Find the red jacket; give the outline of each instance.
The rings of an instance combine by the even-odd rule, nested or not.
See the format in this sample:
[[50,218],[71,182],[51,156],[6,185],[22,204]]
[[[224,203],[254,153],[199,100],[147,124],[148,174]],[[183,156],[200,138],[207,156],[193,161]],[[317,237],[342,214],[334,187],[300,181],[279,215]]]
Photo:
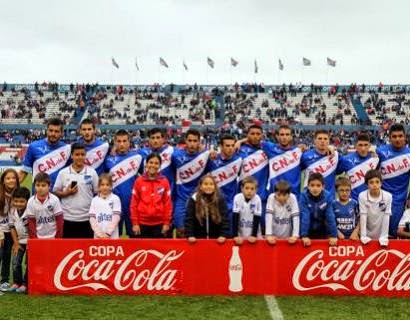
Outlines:
[[154,178],[150,178],[145,174],[136,179],[133,187],[130,205],[131,220],[133,225],[155,225],[164,224],[169,225],[171,220],[172,211],[172,207],[170,186],[167,178],[161,175]]

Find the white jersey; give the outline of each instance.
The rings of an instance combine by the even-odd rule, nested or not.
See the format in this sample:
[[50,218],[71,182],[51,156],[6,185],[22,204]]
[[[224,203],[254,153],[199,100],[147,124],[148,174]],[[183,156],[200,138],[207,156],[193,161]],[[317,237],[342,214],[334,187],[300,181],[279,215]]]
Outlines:
[[406,223],[410,223],[410,209],[406,209],[403,214],[402,218],[401,218],[398,226],[401,227],[405,227]]
[[[105,199],[98,195],[92,199],[91,206],[89,212],[90,218],[95,218],[97,228],[103,233],[107,234],[111,234],[111,239],[119,238],[118,222],[115,226],[113,223],[115,214],[120,218],[121,212],[121,202],[118,196],[112,193]],[[95,226],[91,223],[96,237],[97,232],[94,229]]]
[[[262,212],[262,206],[260,197],[256,194],[253,198],[247,201],[242,193],[238,193],[240,194],[235,195],[233,203],[233,213],[239,213],[239,220],[238,233],[240,237],[249,238],[252,234],[253,218],[256,214],[256,216],[261,216]],[[259,225],[257,236],[259,238],[261,238],[261,230]]]
[[15,228],[18,238],[19,243],[22,244],[27,244],[28,234],[28,228],[27,211],[26,211],[20,216],[17,209],[13,208],[10,213],[9,216],[9,222],[10,228],[13,227]]
[[89,217],[89,210],[93,196],[97,193],[98,187],[98,176],[95,170],[89,166],[85,166],[82,171],[78,173],[70,166],[61,170],[58,174],[53,191],[59,190],[61,191],[70,186],[73,181],[77,181],[78,192],[67,197],[61,198],[61,204],[64,215],[64,220],[76,222],[81,222],[88,221]]
[[278,202],[275,197],[275,193],[271,193],[267,199],[266,214],[266,235],[272,235],[277,237],[281,239],[291,237],[289,236],[299,237],[299,215],[300,213],[298,203],[295,195],[291,193],[286,203],[283,205]]
[[55,238],[57,230],[56,217],[62,214],[62,210],[61,206],[60,201],[56,195],[49,193],[48,197],[43,203],[39,201],[36,195],[32,196],[29,200],[27,206],[25,214],[26,214],[27,218],[35,218],[36,222],[36,228],[37,238]]
[[[382,190],[378,198],[373,198],[367,189],[359,194],[359,207],[361,219],[360,222],[360,228],[361,236],[366,236],[373,240],[377,240],[381,238],[388,238],[388,231],[389,217],[392,211],[392,196],[389,192]],[[361,218],[365,216],[365,219]],[[384,218],[387,216],[387,219]]]

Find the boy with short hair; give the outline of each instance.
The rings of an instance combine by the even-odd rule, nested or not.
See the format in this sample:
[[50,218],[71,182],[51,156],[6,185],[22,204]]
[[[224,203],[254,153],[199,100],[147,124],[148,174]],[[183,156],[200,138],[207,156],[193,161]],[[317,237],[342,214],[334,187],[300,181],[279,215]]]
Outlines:
[[38,173],[34,179],[34,183],[35,193],[29,200],[26,207],[28,222],[29,238],[44,238],[48,239],[57,238],[62,238],[64,220],[60,202],[57,196],[49,192],[51,183],[50,176],[45,173]]
[[336,222],[338,231],[338,239],[344,239],[359,240],[359,219],[358,204],[356,200],[350,198],[352,189],[351,184],[348,178],[344,177],[339,177],[336,182],[336,186],[337,198],[333,203],[333,210],[336,218]]
[[261,199],[257,193],[257,182],[255,178],[250,175],[242,180],[241,189],[242,192],[235,195],[233,202],[233,233],[235,244],[242,244],[244,237],[251,243],[255,243],[257,237],[261,237],[261,228],[260,223],[262,212],[262,204]]
[[299,227],[300,223],[299,218],[300,211],[296,197],[291,191],[291,187],[289,183],[281,179],[274,187],[274,193],[270,194],[267,201],[266,218],[266,239],[269,244],[276,244],[276,238],[282,239],[287,238],[290,244],[294,244],[299,236]]
[[15,189],[12,195],[12,209],[9,215],[9,222],[11,230],[11,235],[13,239],[12,257],[13,283],[9,290],[19,293],[25,293],[27,290],[27,277],[28,271],[26,266],[24,274],[22,266],[24,257],[26,253],[28,233],[27,224],[27,218],[26,209],[28,201],[30,197],[30,191],[24,187],[20,187]]
[[379,240],[380,246],[387,246],[388,244],[389,220],[392,213],[392,195],[388,192],[381,189],[382,183],[382,177],[380,171],[376,170],[369,170],[365,176],[365,182],[369,188],[359,194],[360,226],[360,239],[363,244],[366,244],[372,240]]
[[98,176],[96,172],[91,166],[85,165],[86,155],[86,146],[80,143],[74,143],[71,148],[71,152],[72,164],[59,172],[54,187],[54,192],[61,200],[61,204],[64,216],[64,223],[63,238],[93,238],[94,234],[89,222],[89,211],[92,200],[98,189]]
[[311,173],[308,178],[307,189],[301,194],[300,201],[300,217],[301,221],[300,236],[304,246],[310,246],[311,242],[310,238],[317,239],[321,239],[328,238],[330,247],[337,245],[337,234],[336,221],[332,206],[333,198],[331,193],[324,189],[324,179],[321,173]]

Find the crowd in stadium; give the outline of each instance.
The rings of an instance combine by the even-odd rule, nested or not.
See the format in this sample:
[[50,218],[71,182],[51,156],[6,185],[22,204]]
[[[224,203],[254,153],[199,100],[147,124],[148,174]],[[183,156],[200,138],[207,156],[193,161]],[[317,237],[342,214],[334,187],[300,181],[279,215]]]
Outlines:
[[[179,125],[185,118],[199,124],[216,125],[215,119],[220,119],[222,110],[224,110],[223,121],[245,128],[250,121],[256,118],[266,124],[306,124],[306,119],[314,119],[308,123],[319,125],[329,125],[362,124],[364,120],[358,117],[351,103],[351,97],[355,96],[359,99],[370,118],[369,123],[378,124],[396,122],[408,124],[410,120],[409,106],[410,100],[407,88],[381,85],[376,88],[369,89],[363,85],[340,86],[336,85],[325,88],[318,86],[287,85],[272,87],[266,87],[260,84],[246,84],[221,87],[207,88],[195,85],[191,86],[162,86],[157,84],[152,86],[128,88],[121,86],[101,86],[97,84],[68,85],[61,91],[58,83],[35,83],[32,91],[24,87],[10,88],[6,83],[0,91],[0,122],[13,123],[14,119],[25,119],[27,123],[44,124],[49,117],[61,117],[67,125],[79,113],[77,106],[83,109],[88,105],[87,116],[98,124],[136,124]],[[222,99],[218,104],[218,98]]]
[[[387,246],[389,239],[410,237],[410,211],[405,211],[410,174],[410,149],[407,145],[405,128],[400,124],[392,124],[388,130],[389,142],[371,150],[369,132],[346,134],[356,149],[344,155],[336,149],[344,136],[340,132],[332,141],[328,131],[319,129],[309,136],[284,124],[266,136],[274,134],[275,142],[265,138],[262,126],[255,124],[233,136],[228,127],[217,130],[218,148],[204,144],[200,132],[190,128],[176,147],[168,142],[166,132],[159,128],[153,128],[147,133],[148,145],[133,146],[130,133],[122,129],[113,133],[113,144],[98,138],[94,122],[88,118],[81,122],[75,142],[70,144],[63,141],[64,123],[58,118],[48,119],[45,138],[31,142],[23,160],[23,168],[18,172],[10,168],[3,172],[0,179],[0,227],[1,291],[27,292],[27,270],[23,276],[22,265],[28,238],[119,238],[124,232],[129,238],[140,237],[146,238],[185,237],[193,244],[198,238],[214,238],[221,243],[231,237],[239,245],[245,240],[251,242],[264,238],[272,245],[279,239],[287,239],[291,245],[299,238],[304,246],[309,246],[312,239],[328,239],[330,246],[336,245],[338,239],[348,239],[360,241],[364,244],[377,239],[381,246]],[[21,185],[30,172],[33,176],[33,195]],[[10,284],[10,263],[12,259],[14,284]]]

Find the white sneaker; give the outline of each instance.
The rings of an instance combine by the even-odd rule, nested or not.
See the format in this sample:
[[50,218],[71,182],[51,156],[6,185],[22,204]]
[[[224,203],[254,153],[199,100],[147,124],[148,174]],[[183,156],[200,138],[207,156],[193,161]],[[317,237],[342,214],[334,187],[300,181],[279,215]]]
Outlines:
[[1,284],[0,287],[0,291],[6,292],[7,291],[10,289],[10,284],[6,282],[5,282]]
[[28,288],[24,285],[22,285],[14,291],[17,293],[26,293],[27,289]]

